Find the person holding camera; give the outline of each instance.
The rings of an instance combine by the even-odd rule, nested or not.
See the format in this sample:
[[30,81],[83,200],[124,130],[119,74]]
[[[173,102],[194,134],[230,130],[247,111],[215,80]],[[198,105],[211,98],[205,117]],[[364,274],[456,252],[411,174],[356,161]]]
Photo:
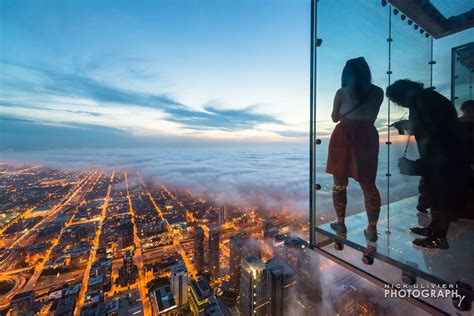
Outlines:
[[428,227],[414,227],[410,229],[413,233],[427,237],[414,239],[413,244],[427,248],[437,248],[448,249],[449,245],[446,238],[450,221],[463,207],[467,183],[467,158],[466,145],[454,105],[448,99],[432,89],[424,89],[423,84],[406,79],[395,82],[387,88],[386,95],[390,100],[403,107],[408,108],[410,113],[408,120],[402,120],[391,125],[398,129],[399,133],[407,133],[415,137],[417,144],[420,158],[414,162],[404,157],[399,160],[398,164],[401,174],[422,177],[426,192],[431,198],[432,221]]

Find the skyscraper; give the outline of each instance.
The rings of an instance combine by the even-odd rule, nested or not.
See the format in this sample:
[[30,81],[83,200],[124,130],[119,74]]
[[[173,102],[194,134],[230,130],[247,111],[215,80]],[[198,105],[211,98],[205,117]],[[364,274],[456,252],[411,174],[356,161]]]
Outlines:
[[200,226],[196,226],[194,233],[194,264],[195,268],[198,273],[202,272],[204,269],[204,231]]
[[273,258],[266,262],[266,267],[268,271],[271,285],[270,289],[271,305],[271,316],[278,316],[289,315],[290,311],[288,310],[290,298],[290,294],[296,283],[296,274],[294,269],[282,258]]
[[274,236],[278,234],[278,230],[277,226],[273,221],[269,219],[265,219],[264,222],[263,231],[264,229],[264,239],[266,239],[271,240]]
[[286,239],[284,243],[286,251],[286,258],[290,264],[298,269],[298,270],[306,266],[305,261],[307,253],[309,250],[308,246],[308,242],[304,240],[299,237],[292,237]]
[[254,256],[248,256],[242,259],[240,289],[240,311],[242,315],[253,315],[258,316],[260,315],[265,316],[270,314],[270,305],[271,301],[270,294],[270,277],[265,265],[260,260],[260,259]]
[[133,255],[132,251],[128,250],[125,254],[123,258],[123,266],[126,274],[129,275],[131,274],[133,267],[134,263],[133,262]]
[[319,290],[321,286],[318,274],[314,271],[313,267],[318,266],[319,256],[312,256],[313,252],[309,249],[307,241],[295,236],[285,239],[284,243],[285,257],[288,263],[295,268],[298,285],[298,290],[303,292],[310,296],[317,301],[317,300],[321,299],[321,291]]
[[188,272],[184,263],[182,261],[180,264],[172,269],[171,279],[170,281],[174,299],[178,309],[183,307],[187,305],[188,303],[187,288],[189,283],[189,279]]
[[138,276],[138,268],[136,264],[134,264],[134,260],[133,253],[131,250],[127,250],[123,258],[123,265],[119,268],[119,272],[118,283],[122,285],[123,286],[125,286],[134,282]]
[[219,208],[218,218],[218,222],[219,226],[221,226],[225,224],[227,220],[227,212],[225,204],[221,204],[223,205]]
[[217,279],[219,276],[219,244],[220,238],[218,230],[212,229],[209,235],[209,267],[210,275],[212,279]]
[[205,306],[209,304],[209,298],[213,296],[213,292],[206,278],[205,277],[201,277],[197,280],[192,279],[188,287],[188,291],[190,300],[190,308],[194,316],[195,315],[199,315],[204,311]]
[[234,290],[238,290],[239,289],[241,269],[240,269],[242,258],[242,250],[245,240],[245,235],[241,234],[238,234],[230,237],[230,281],[231,285]]
[[129,247],[133,245],[133,223],[132,223],[128,221],[126,222],[121,224],[118,229],[119,245],[121,249]]

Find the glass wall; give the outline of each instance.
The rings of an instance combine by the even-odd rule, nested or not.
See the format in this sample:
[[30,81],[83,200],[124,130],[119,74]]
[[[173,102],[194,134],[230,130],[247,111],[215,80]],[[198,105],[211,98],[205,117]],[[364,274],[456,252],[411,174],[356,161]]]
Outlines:
[[472,89],[473,87],[474,71],[473,67],[474,43],[472,42],[468,44],[453,48],[452,53],[452,99],[457,109],[460,110],[462,104],[466,101],[473,99]]
[[[465,204],[467,187],[464,177],[467,171],[464,135],[450,100],[449,89],[433,86],[433,70],[441,64],[436,74],[437,82],[448,83],[451,76],[446,65],[451,58],[437,49],[437,42],[411,19],[390,5],[380,1],[317,1],[317,38],[323,40],[317,50],[316,74],[315,181],[315,201],[316,247],[351,267],[370,275],[383,284],[403,284],[415,287],[424,284],[450,284],[464,293],[471,293],[468,287],[474,283],[474,272],[470,264],[474,258],[474,253],[467,244],[472,241],[473,221],[465,219],[468,214]],[[450,299],[421,298],[414,300],[434,312],[459,312]],[[387,87],[397,82],[390,94],[391,102],[387,97]],[[370,85],[367,79],[365,63],[369,66],[371,75]],[[467,41],[468,35],[455,37],[457,41]]]

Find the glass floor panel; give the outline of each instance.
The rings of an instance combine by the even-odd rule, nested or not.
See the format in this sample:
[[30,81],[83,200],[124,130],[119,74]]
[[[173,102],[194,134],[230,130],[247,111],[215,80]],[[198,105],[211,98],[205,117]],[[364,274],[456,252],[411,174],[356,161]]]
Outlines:
[[[324,252],[335,257],[370,276],[374,277],[387,284],[402,284],[407,285],[403,281],[403,270],[396,266],[383,261],[376,259],[372,265],[368,266],[361,261],[361,252],[353,247],[345,247],[343,251],[339,251],[334,248],[332,244],[328,244],[319,248]],[[408,301],[412,304],[415,304],[426,312],[426,314],[417,312],[409,315],[445,315],[472,316],[471,310],[463,312],[456,308],[451,299],[424,297],[417,300],[425,304],[419,305],[414,300]],[[420,277],[416,277],[416,285],[408,285],[407,289],[414,289],[417,287],[429,288],[434,284]],[[386,301],[389,310],[384,312],[386,316],[392,311],[393,314],[402,315],[401,313],[397,313],[398,309],[397,304],[388,297]],[[353,271],[351,267],[346,267],[350,270]],[[367,279],[374,282],[371,278]]]
[[373,257],[382,260],[403,270],[408,270],[429,281],[437,284],[452,283],[459,281],[474,285],[474,272],[472,260],[474,256],[474,248],[472,242],[474,238],[474,221],[466,220],[460,220],[451,223],[448,235],[449,249],[427,249],[413,245],[412,241],[416,238],[422,237],[409,232],[409,228],[414,226],[427,225],[430,221],[430,216],[420,213],[416,210],[418,196],[391,203],[390,225],[391,233],[387,235],[387,210],[386,206],[382,207],[378,227],[379,237],[377,242],[367,242],[363,232],[367,225],[366,213],[362,212],[345,218],[348,232],[346,239],[340,239],[330,227],[329,223],[316,227],[316,231],[336,241],[361,251],[374,247]]

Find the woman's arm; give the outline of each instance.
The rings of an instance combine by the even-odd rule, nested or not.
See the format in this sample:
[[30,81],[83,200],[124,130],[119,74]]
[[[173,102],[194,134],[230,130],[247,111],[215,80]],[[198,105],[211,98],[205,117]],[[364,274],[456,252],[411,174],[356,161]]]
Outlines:
[[341,94],[339,89],[336,93],[333,104],[333,110],[331,116],[332,119],[335,123],[339,121],[340,117],[340,111],[342,104],[342,99]]

